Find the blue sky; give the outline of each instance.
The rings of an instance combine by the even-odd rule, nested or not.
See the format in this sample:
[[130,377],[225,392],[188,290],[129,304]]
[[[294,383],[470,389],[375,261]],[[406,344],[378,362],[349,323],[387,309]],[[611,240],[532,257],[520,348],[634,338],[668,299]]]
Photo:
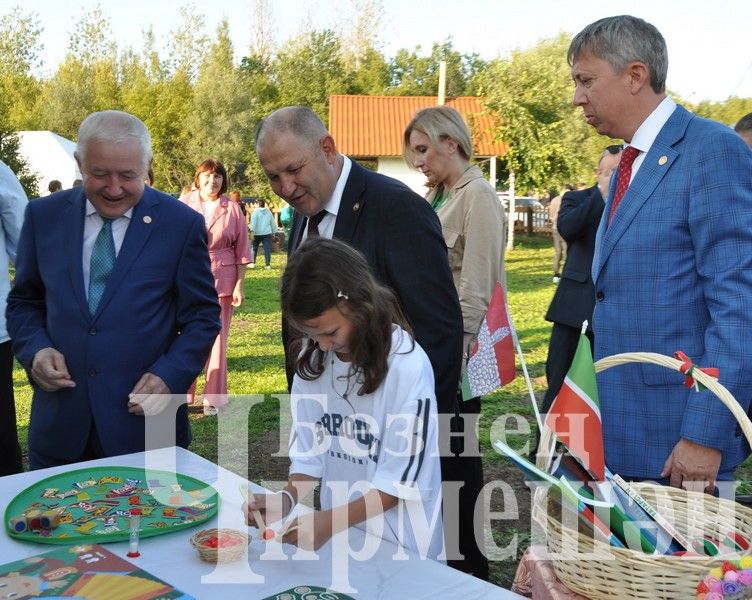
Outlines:
[[[452,35],[454,48],[461,52],[477,52],[485,58],[507,55],[512,49],[530,47],[541,39],[555,36],[560,31],[575,33],[591,22],[604,16],[628,13],[644,18],[658,27],[666,38],[669,50],[668,86],[692,102],[704,99],[721,100],[733,95],[752,98],[752,0],[643,0],[598,2],[578,0],[475,0],[466,3],[455,0],[382,0],[382,21],[379,38],[384,52],[390,56],[402,46],[411,49],[420,44],[424,50]],[[64,55],[68,36],[80,16],[99,4],[110,21],[111,29],[120,46],[140,47],[143,30],[151,25],[158,37],[166,39],[179,22],[179,8],[187,3],[179,0],[0,0],[0,14],[6,14],[16,6],[38,13],[45,31],[43,57],[47,72],[53,70]],[[296,34],[307,20],[318,28],[346,26],[354,11],[352,0],[270,0],[278,43]],[[222,16],[230,18],[231,35],[238,57],[249,49],[253,0],[219,0],[214,3],[193,3],[207,16],[207,33],[212,33]]]

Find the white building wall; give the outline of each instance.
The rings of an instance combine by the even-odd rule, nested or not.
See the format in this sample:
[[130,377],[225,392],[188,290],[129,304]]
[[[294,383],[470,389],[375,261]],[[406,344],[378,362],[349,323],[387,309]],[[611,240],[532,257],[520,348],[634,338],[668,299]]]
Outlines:
[[428,188],[425,185],[426,179],[423,174],[416,170],[409,168],[402,157],[378,157],[378,162],[377,171],[383,174],[394,178],[404,183],[422,197],[425,196]]

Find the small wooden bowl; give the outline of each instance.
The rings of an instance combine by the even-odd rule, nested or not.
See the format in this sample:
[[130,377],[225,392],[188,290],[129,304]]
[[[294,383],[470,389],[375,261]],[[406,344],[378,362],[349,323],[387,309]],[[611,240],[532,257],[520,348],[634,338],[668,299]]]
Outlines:
[[190,543],[198,552],[201,560],[214,564],[232,562],[242,557],[251,538],[247,533],[231,529],[217,528],[202,530],[194,534],[190,539]]

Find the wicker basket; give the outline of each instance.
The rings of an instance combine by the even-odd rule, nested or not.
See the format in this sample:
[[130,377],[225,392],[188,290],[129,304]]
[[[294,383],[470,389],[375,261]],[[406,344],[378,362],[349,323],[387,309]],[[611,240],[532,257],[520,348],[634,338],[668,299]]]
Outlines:
[[[236,530],[223,528],[221,529],[210,529],[202,530],[194,534],[190,539],[190,543],[198,552],[200,557],[203,561],[215,564],[232,562],[241,558],[245,552],[246,548],[250,541],[249,535],[245,532],[241,532]],[[207,545],[210,538],[224,536],[238,541],[238,543],[230,546],[214,547]]]
[[[558,577],[572,590],[593,600],[622,600],[626,598],[660,598],[671,600],[695,597],[695,588],[709,570],[727,560],[739,559],[740,553],[724,553],[716,557],[651,555],[627,549],[615,548],[581,531],[578,536],[576,517],[569,515],[563,520],[560,511],[554,510],[545,488],[539,487],[534,493],[532,518],[543,529]],[[630,485],[661,511],[671,508],[670,519],[679,531],[692,537],[705,534],[720,540],[733,530],[748,535],[752,530],[752,511],[734,502],[680,489],[642,483]],[[748,441],[752,444],[752,423],[728,390],[708,375],[695,369],[691,376],[711,391],[728,407],[739,423]],[[614,366],[635,362],[658,364],[677,371],[683,364],[680,360],[654,353],[624,353],[602,359],[595,363],[596,373]],[[545,469],[549,463],[555,443],[552,432],[544,426],[536,465]],[[751,548],[742,554],[752,554]]]

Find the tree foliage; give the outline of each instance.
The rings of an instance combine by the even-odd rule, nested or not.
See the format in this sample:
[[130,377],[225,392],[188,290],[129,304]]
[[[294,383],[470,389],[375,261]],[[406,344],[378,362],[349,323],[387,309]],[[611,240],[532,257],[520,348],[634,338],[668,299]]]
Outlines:
[[189,160],[195,165],[208,158],[215,158],[223,162],[234,185],[245,176],[247,149],[251,143],[254,119],[254,102],[243,70],[235,66],[233,46],[230,40],[228,22],[223,20],[216,33],[215,40],[200,65],[194,91],[192,105],[186,120],[187,130],[193,132],[189,139],[187,150]]
[[557,38],[544,40],[531,49],[513,52],[510,58],[493,61],[477,79],[481,95],[485,97],[488,110],[496,115],[499,123],[497,138],[508,144],[508,150],[502,161],[507,170],[515,169],[517,188],[525,192],[545,193],[552,188],[559,188],[565,183],[583,180],[592,181],[596,162],[601,150],[608,142],[593,134],[584,121],[581,110],[572,104],[573,89],[566,54],[570,39],[562,33]]
[[327,121],[328,117],[329,97],[334,94],[341,94],[350,92],[350,79],[344,65],[339,41],[332,30],[316,31],[305,32],[280,51],[273,67],[273,80],[278,90],[277,100],[281,106],[292,105],[304,105],[308,106]]
[[[518,191],[543,194],[570,182],[593,182],[596,158],[608,142],[585,123],[580,110],[572,106],[572,83],[565,57],[569,39],[565,34],[487,63],[475,54],[463,54],[455,49],[451,37],[432,44],[429,53],[418,47],[401,49],[389,58],[381,51],[383,0],[351,0],[349,15],[345,10],[329,29],[315,30],[312,16],[292,38],[275,45],[273,9],[278,5],[270,0],[256,0],[248,5],[253,21],[249,48],[233,48],[226,20],[210,36],[206,30],[206,17],[193,6],[184,6],[163,51],[159,51],[153,31],[145,31],[140,48],[120,48],[114,40],[108,19],[99,6],[82,16],[69,34],[69,45],[61,63],[49,74],[41,75],[40,53],[45,36],[37,14],[16,6],[0,16],[0,150],[30,191],[34,181],[25,174],[17,152],[17,131],[47,129],[74,140],[80,123],[92,110],[123,109],[143,119],[152,135],[156,186],[174,193],[191,180],[197,163],[209,157],[224,161],[235,189],[276,202],[255,156],[254,135],[259,120],[280,106],[296,104],[308,105],[328,123],[331,94],[402,95],[438,95],[440,61],[446,61],[446,96],[483,95],[499,126],[494,135],[510,147],[498,170],[502,182],[511,167],[515,171]],[[700,114],[730,124],[752,110],[752,99],[731,98],[724,102],[703,102],[693,108]]]
[[38,86],[30,71],[38,65],[39,37],[42,31],[37,16],[32,13],[24,13],[20,7],[16,7],[7,14],[0,16],[0,159],[16,174],[28,197],[38,196],[37,178],[29,172],[28,166],[19,152],[19,139],[16,132],[33,120],[29,118],[32,101]]
[[752,112],[752,98],[729,97],[725,102],[716,102],[704,101],[693,107],[695,112],[700,115],[726,124],[732,126],[742,117]]
[[476,76],[486,64],[475,54],[464,55],[454,50],[451,37],[442,43],[433,43],[430,56],[420,56],[420,45],[411,51],[400,49],[390,63],[391,80],[388,93],[392,95],[427,95],[434,96],[438,94],[440,71],[440,62],[446,61],[446,97],[453,97],[468,95],[474,95],[475,87],[474,83]]
[[39,83],[31,72],[40,66],[39,59],[42,29],[37,15],[33,13],[26,13],[18,6],[5,15],[0,16],[0,96],[2,100],[2,112],[0,118],[4,125],[17,130],[28,128],[34,123],[33,106],[39,91]]

